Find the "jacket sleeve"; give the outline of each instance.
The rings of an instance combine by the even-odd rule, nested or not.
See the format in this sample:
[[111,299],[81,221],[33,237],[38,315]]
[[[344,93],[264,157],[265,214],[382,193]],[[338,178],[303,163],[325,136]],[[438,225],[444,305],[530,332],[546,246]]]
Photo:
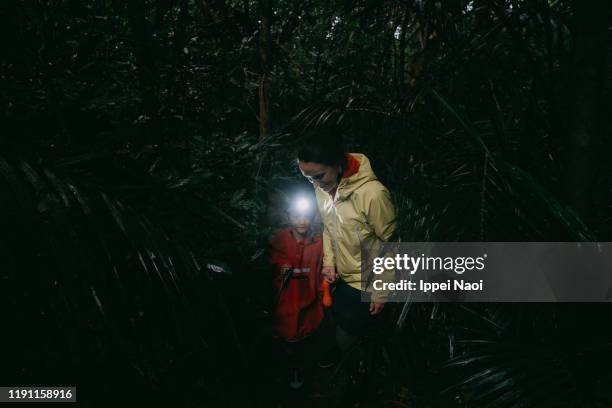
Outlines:
[[[396,211],[389,192],[382,184],[378,183],[365,198],[365,215],[368,223],[381,243],[390,241],[396,230]],[[371,286],[368,290],[372,296],[372,301],[376,303],[385,303],[388,299],[389,295],[388,291],[375,291]],[[385,270],[382,274],[377,276],[377,279],[381,279],[385,282],[393,282],[395,278],[395,270]]]
[[281,269],[283,265],[291,265],[291,260],[288,255],[286,244],[282,231],[280,231],[270,240],[269,251],[270,251],[269,258],[269,262],[272,267],[272,285],[277,292],[281,287],[283,275],[282,276]]
[[396,211],[389,192],[381,183],[366,196],[365,204],[366,208],[365,215],[368,223],[376,235],[381,241],[386,242],[390,240],[394,234],[396,229]]
[[323,233],[323,266],[335,266],[335,260],[332,240],[331,235],[328,228],[325,226]]
[[331,231],[329,229],[329,221],[326,217],[325,211],[322,209],[325,208],[325,203],[328,198],[328,194],[320,190],[320,188],[316,188],[315,193],[318,207],[320,215],[324,225],[323,234],[323,266],[335,266],[335,255],[334,251]]
[[278,232],[270,241],[269,248],[269,259],[270,263],[278,267],[285,264],[292,264],[287,253],[287,249],[284,241],[282,232]]

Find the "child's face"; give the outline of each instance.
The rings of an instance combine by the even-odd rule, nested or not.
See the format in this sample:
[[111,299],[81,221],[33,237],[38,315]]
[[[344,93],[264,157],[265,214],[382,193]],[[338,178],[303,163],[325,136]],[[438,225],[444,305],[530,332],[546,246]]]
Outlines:
[[298,233],[301,235],[306,235],[309,230],[312,220],[312,216],[310,215],[297,213],[293,212],[289,212],[288,217],[290,226]]

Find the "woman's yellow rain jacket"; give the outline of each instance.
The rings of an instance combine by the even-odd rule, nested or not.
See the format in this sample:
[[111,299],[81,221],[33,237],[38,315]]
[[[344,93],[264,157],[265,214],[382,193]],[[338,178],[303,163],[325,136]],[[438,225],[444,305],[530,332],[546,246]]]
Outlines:
[[[317,187],[315,191],[318,205],[324,224],[323,243],[324,249],[323,266],[336,266],[336,271],[343,280],[355,289],[371,291],[365,285],[369,278],[366,273],[362,278],[361,269],[361,243],[367,248],[377,248],[380,243],[388,241],[396,230],[396,212],[389,191],[376,177],[366,156],[358,153],[349,153],[360,163],[357,173],[342,179],[339,183],[333,198],[330,194]],[[386,298],[386,292],[372,292],[372,302],[384,302]]]

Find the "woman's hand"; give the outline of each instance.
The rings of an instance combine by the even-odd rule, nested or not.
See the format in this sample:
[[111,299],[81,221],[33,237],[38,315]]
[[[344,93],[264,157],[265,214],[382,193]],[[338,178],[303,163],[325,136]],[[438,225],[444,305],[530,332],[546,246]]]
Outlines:
[[325,279],[326,280],[330,283],[333,283],[337,278],[337,274],[334,266],[324,266],[322,269],[321,273]]
[[371,315],[376,315],[380,313],[383,309],[384,307],[384,303],[379,303],[371,302],[370,304],[369,311]]

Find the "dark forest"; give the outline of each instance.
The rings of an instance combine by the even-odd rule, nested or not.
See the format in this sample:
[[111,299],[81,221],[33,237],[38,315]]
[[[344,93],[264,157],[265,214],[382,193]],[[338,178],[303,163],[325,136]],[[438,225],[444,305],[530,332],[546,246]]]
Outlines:
[[79,406],[276,407],[612,407],[612,310],[606,303],[410,303],[389,305],[384,326],[364,339],[365,373],[354,379],[340,362],[322,375],[324,386],[315,396],[286,389],[282,354],[272,335],[268,240],[284,222],[281,205],[289,191],[311,188],[296,165],[296,150],[308,132],[325,129],[341,135],[349,151],[366,153],[397,208],[397,231],[403,242],[478,242],[612,242],[612,58],[612,7],[608,0],[300,0],[4,0],[0,6],[2,52],[0,56],[0,290],[4,311],[0,386],[77,386]]

